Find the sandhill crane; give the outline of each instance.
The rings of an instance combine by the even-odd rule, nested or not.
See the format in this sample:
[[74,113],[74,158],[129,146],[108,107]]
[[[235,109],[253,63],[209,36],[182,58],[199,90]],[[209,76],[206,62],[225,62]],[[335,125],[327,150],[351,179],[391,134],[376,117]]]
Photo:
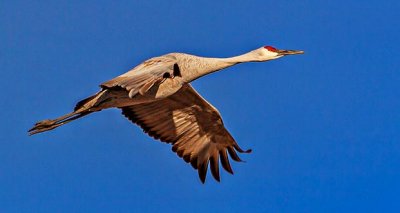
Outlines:
[[261,62],[276,59],[287,55],[302,54],[304,51],[292,50],[279,50],[271,46],[265,46],[238,56],[227,58],[207,58],[181,53],[172,53],[150,59],[137,66],[130,71],[100,85],[101,91],[77,103],[73,112],[52,120],[44,120],[37,123],[28,131],[30,135],[48,131],[91,113],[114,107],[121,109],[124,116],[139,126],[150,136],[163,142],[172,144],[172,150],[198,171],[199,178],[204,184],[209,163],[212,176],[220,182],[219,161],[227,172],[233,174],[228,158],[228,153],[233,160],[240,162],[241,160],[236,152],[248,153],[252,150],[242,150],[224,126],[221,116],[217,109],[200,96],[189,83],[200,77],[243,62]]

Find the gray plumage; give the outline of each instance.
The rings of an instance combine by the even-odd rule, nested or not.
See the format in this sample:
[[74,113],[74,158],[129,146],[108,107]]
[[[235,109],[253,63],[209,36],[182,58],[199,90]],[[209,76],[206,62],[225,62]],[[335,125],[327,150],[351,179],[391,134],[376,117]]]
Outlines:
[[91,113],[114,107],[121,109],[123,115],[143,129],[148,134],[154,138],[164,142],[172,144],[172,150],[175,152],[194,168],[198,170],[200,179],[204,184],[208,167],[210,167],[212,175],[216,180],[220,181],[219,162],[226,171],[233,174],[228,158],[228,153],[234,161],[241,161],[236,152],[248,153],[252,150],[242,150],[231,135],[224,127],[221,116],[217,109],[200,96],[189,83],[200,77],[239,63],[253,61],[257,62],[271,60],[287,55],[304,53],[302,51],[286,50],[278,50],[270,46],[266,46],[236,57],[226,58],[207,58],[181,53],[172,53],[150,59],[142,63],[128,72],[101,84],[101,90],[96,94],[78,102],[73,112],[53,120],[44,120],[37,123],[28,131],[30,135],[48,131]]

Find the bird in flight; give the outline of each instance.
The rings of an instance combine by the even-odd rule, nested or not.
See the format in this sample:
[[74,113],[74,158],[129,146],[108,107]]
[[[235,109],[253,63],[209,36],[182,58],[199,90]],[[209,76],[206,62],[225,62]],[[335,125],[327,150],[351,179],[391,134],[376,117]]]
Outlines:
[[44,120],[37,123],[28,131],[30,135],[48,131],[92,113],[113,107],[121,109],[124,116],[142,128],[144,132],[155,139],[172,144],[172,150],[186,162],[191,164],[193,168],[198,170],[198,174],[201,182],[205,182],[208,166],[214,178],[220,182],[219,161],[226,171],[233,174],[227,154],[235,161],[241,161],[237,153],[248,153],[252,150],[242,150],[224,126],[221,116],[217,109],[203,98],[190,84],[193,80],[239,63],[250,62],[263,62],[279,58],[284,56],[305,53],[298,50],[280,50],[270,46],[265,46],[238,56],[226,58],[210,58],[181,53],[172,53],[152,58],[143,62],[126,73],[101,84],[101,91],[77,103],[73,112],[52,120]]

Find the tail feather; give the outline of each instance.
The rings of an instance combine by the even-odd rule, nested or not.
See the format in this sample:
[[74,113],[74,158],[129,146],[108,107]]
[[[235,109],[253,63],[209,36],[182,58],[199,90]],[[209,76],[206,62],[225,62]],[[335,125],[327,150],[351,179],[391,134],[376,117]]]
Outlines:
[[74,110],[75,111],[79,110],[81,108],[87,103],[94,99],[98,94],[98,93],[94,95],[93,95],[78,102],[75,107]]

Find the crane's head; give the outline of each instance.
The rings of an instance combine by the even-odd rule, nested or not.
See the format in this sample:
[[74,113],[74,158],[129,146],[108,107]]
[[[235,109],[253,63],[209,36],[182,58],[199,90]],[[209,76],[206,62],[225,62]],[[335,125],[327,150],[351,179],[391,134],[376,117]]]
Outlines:
[[297,50],[280,50],[274,47],[270,46],[266,46],[262,47],[253,51],[255,53],[256,53],[258,61],[266,61],[275,59],[288,55],[303,54],[304,52],[305,51]]

